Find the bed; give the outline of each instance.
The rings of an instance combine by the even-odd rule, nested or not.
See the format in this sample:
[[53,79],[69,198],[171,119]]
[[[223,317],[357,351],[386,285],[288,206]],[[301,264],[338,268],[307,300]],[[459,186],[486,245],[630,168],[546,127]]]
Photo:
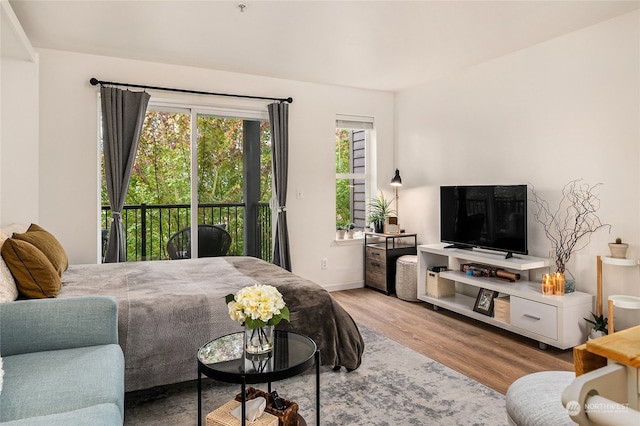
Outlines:
[[242,331],[241,325],[230,319],[224,297],[243,287],[258,283],[272,285],[278,288],[291,312],[291,323],[283,321],[275,328],[300,332],[312,338],[319,346],[322,365],[339,366],[351,370],[359,367],[365,344],[353,319],[322,287],[274,265],[253,257],[215,257],[211,258],[88,265],[71,265],[62,276],[62,288],[57,297],[92,295],[111,295],[117,298],[119,305],[119,342],[125,355],[125,391],[131,391],[196,379],[197,371],[195,358],[197,349],[210,340],[229,333]]

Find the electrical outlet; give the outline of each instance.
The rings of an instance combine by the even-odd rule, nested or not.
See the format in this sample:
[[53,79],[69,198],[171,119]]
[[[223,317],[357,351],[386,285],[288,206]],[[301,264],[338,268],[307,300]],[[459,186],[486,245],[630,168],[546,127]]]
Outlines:
[[328,268],[327,263],[328,263],[328,259],[326,258],[321,258],[321,269],[325,270],[326,269]]

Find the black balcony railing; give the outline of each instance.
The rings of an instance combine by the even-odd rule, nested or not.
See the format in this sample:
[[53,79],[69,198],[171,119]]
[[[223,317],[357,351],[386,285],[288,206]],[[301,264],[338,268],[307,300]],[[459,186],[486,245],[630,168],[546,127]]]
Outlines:
[[[176,232],[190,225],[191,217],[191,209],[189,204],[157,205],[139,204],[141,205],[125,205],[121,214],[125,236],[125,254],[127,261],[161,260],[169,258],[166,249],[167,240]],[[245,222],[245,211],[246,207],[244,203],[225,203],[221,204],[199,204],[198,209],[198,224],[226,224],[226,230],[232,235],[232,244],[228,254],[238,256],[245,255],[249,250],[258,254],[261,259],[271,262],[271,210],[268,203],[259,203],[258,208],[258,216],[257,223],[250,225]],[[101,217],[103,233],[103,256],[105,251],[110,219],[110,206],[102,206]],[[256,226],[258,237],[255,242],[244,242],[244,226]],[[250,247],[253,243],[258,247]]]

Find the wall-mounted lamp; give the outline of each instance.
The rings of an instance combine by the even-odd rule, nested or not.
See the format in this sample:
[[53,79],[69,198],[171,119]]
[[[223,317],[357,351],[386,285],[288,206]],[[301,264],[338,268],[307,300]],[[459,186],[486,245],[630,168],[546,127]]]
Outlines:
[[399,216],[398,207],[398,198],[399,200],[398,191],[398,187],[403,185],[402,184],[402,180],[398,169],[396,169],[394,175],[391,180],[390,184],[395,187],[395,206],[396,216]]

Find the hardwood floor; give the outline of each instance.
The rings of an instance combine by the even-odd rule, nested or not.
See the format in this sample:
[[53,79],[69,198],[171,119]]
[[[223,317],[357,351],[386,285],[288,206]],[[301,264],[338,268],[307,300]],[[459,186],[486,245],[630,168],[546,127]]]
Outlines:
[[331,293],[335,298],[352,316],[356,322],[453,369],[503,394],[512,382],[522,376],[536,371],[557,370],[573,371],[573,355],[571,349],[564,351],[550,347],[546,350],[540,350],[536,341],[508,332],[442,309],[435,311],[430,304],[418,302],[407,302],[399,299],[394,295],[388,296],[371,289],[363,288]]

